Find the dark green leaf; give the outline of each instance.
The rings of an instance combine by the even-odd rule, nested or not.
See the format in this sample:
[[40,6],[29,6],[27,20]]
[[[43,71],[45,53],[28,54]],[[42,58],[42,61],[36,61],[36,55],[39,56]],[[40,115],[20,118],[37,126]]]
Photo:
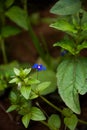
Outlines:
[[69,108],[64,108],[62,112],[64,116],[66,116],[70,117],[73,113]]
[[49,117],[48,122],[48,124],[51,130],[58,130],[59,129],[61,125],[61,121],[59,115],[55,114],[53,114]]
[[15,35],[20,33],[21,31],[19,28],[11,26],[6,26],[2,28],[2,30],[1,34],[4,38],[8,38],[7,37]]
[[14,6],[8,10],[5,14],[5,15],[18,25],[26,30],[28,30],[28,25],[27,16],[25,11],[19,7],[15,6]]
[[60,0],[57,2],[56,3],[51,9],[50,12],[55,14],[62,15],[70,15],[75,14],[79,11],[81,7],[81,3],[80,0],[71,0],[73,1],[67,0]]
[[40,109],[36,107],[32,107],[31,112],[31,119],[35,121],[45,120],[46,119],[43,113]]
[[76,126],[78,122],[78,120],[77,116],[73,114],[71,117],[65,117],[64,120],[65,125],[71,130],[75,130]]
[[82,49],[87,48],[87,41],[84,41],[83,43],[77,46],[77,49],[76,53],[78,54]]
[[76,52],[74,48],[74,42],[73,41],[68,39],[69,40],[63,40],[54,44],[54,46],[58,46],[64,49],[69,51],[71,54],[75,55]]
[[11,6],[14,2],[16,0],[6,0],[5,3],[5,4],[7,8]]
[[87,58],[86,60],[84,59],[76,59],[72,58],[70,59],[66,59],[60,63],[59,67],[58,65],[57,76],[57,81],[59,92],[60,95],[63,100],[69,108],[73,111],[78,114],[80,114],[80,110],[79,99],[78,94],[82,94],[82,95],[86,93],[87,91],[87,84],[86,80],[87,76]]

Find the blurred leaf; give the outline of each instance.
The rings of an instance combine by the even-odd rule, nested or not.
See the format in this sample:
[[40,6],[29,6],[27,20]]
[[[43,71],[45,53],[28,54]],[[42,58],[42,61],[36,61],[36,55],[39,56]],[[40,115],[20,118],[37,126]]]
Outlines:
[[13,69],[14,67],[18,67],[19,66],[17,62],[15,61],[8,64],[3,65],[5,64],[1,65],[0,66],[0,75],[3,76],[12,76],[14,74]]
[[81,7],[81,3],[80,0],[71,0],[73,1],[67,0],[60,0],[57,2],[56,3],[51,9],[50,12],[58,15],[70,15],[75,14],[79,11]]
[[64,116],[65,114],[66,118],[68,116],[69,117],[73,114],[73,110],[72,112],[69,108],[64,108],[62,112]]
[[25,128],[27,128],[29,124],[31,118],[31,114],[27,114],[23,116],[22,119],[22,123],[24,124]]
[[6,111],[6,112],[10,112],[16,110],[18,106],[19,105],[11,105]]
[[59,115],[55,114],[53,114],[49,117],[48,122],[48,124],[51,130],[58,130],[59,129],[61,125],[61,121]]
[[5,3],[5,4],[7,8],[11,6],[14,2],[16,0],[6,0]]
[[6,26],[2,28],[2,30],[1,34],[4,38],[8,38],[7,37],[15,35],[20,33],[21,31],[19,28],[11,26]]
[[19,7],[18,6],[14,6],[10,8],[5,14],[6,16],[18,25],[26,30],[28,30],[28,26],[27,15],[25,11]]
[[75,130],[76,126],[78,122],[78,120],[77,116],[73,114],[71,117],[65,117],[64,120],[65,125],[71,130]]
[[31,112],[31,119],[35,121],[37,121],[46,120],[46,119],[43,113],[40,109],[36,107],[32,107]]
[[[57,87],[56,88],[57,84],[57,81],[55,72],[54,72],[51,70],[45,70],[47,71],[42,71],[38,72],[38,80],[41,82],[47,82],[45,81],[50,82],[51,82],[49,86],[50,87],[48,87],[43,91],[43,95],[45,95],[51,93],[55,91]],[[34,72],[31,76],[35,78],[37,78],[37,71],[35,74]]]
[[50,82],[42,82],[44,83],[40,83],[39,85],[33,87],[33,91],[38,95],[42,95],[43,93],[44,91],[45,93],[46,87],[47,89],[50,85]]
[[50,27],[52,27],[59,30],[72,33],[76,34],[77,32],[77,31],[74,26],[75,25],[70,24],[69,22],[64,19],[59,19],[58,21],[50,25]]

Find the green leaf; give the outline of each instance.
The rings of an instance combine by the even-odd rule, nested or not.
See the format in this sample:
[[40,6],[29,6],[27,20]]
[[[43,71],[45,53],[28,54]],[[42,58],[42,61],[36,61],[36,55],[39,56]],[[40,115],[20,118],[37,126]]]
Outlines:
[[70,58],[68,59],[64,59],[66,60],[62,61],[58,67],[57,72],[57,83],[59,91],[59,93],[61,97],[67,106],[74,112],[78,114],[80,114],[80,110],[79,99],[78,94],[81,94],[82,95],[86,93],[87,91],[87,84],[86,80],[87,76],[87,59],[80,58],[76,59],[72,58],[70,60]]
[[40,81],[36,79],[32,78],[31,78],[29,79],[28,80],[28,84],[30,84],[31,85],[40,83]]
[[78,120],[77,116],[73,114],[71,117],[65,117],[64,120],[65,125],[71,130],[75,130],[76,126],[78,122]]
[[55,46],[53,47],[58,46],[64,49],[69,51],[71,54],[75,55],[76,52],[74,48],[74,42],[72,40],[68,39],[65,39],[61,41],[56,43],[52,46]]
[[16,110],[18,106],[19,105],[11,105],[6,111],[6,112],[10,112]]
[[27,15],[25,11],[19,7],[18,6],[14,6],[8,10],[5,14],[6,16],[18,25],[26,30],[28,30],[28,26]]
[[31,90],[31,87],[29,86],[22,86],[20,89],[21,94],[26,98],[24,99],[29,99],[30,94]]
[[16,76],[20,76],[20,70],[16,68],[14,68],[14,72]]
[[51,130],[58,130],[59,129],[61,125],[61,121],[59,115],[55,114],[53,114],[49,117],[48,122],[48,124]]
[[16,0],[6,0],[5,3],[5,4],[7,8],[11,6],[14,2]]
[[50,12],[58,15],[70,15],[75,14],[79,11],[81,7],[81,3],[80,0],[71,0],[73,1],[67,0],[60,0],[57,2],[56,3],[51,9]]
[[64,108],[62,112],[64,116],[66,116],[70,117],[73,113],[69,108]]
[[[43,95],[46,95],[55,91],[56,89],[57,82],[55,73],[51,70],[47,70],[43,72],[43,71],[38,72],[38,80],[41,82],[51,82],[49,86],[50,87],[48,87],[43,91]],[[32,77],[36,78],[37,77],[37,73],[35,73],[31,75]]]
[[18,67],[19,66],[17,62],[13,61],[15,62],[12,62],[8,64],[4,65],[5,64],[1,65],[0,66],[0,76],[10,76],[14,75],[13,69],[14,67]]
[[33,89],[35,92],[35,93],[39,95],[39,94],[42,95],[44,91],[48,86],[49,88],[50,82],[44,82],[42,83],[41,83],[33,88]]
[[19,28],[11,26],[6,26],[2,28],[2,30],[1,34],[4,38],[8,38],[7,37],[15,35],[20,33],[21,31]]
[[87,48],[87,41],[82,42],[84,43],[78,45],[77,48],[76,54],[77,53],[78,54],[82,49]]
[[25,128],[27,128],[29,124],[31,118],[31,114],[30,113],[25,115],[22,117],[22,123],[24,124]]
[[50,27],[52,27],[59,30],[67,32],[76,34],[77,32],[77,31],[74,26],[75,25],[70,24],[69,22],[64,19],[59,19],[58,21],[50,25]]
[[32,107],[31,112],[31,119],[35,121],[37,121],[46,120],[46,119],[43,113],[40,109],[36,107]]

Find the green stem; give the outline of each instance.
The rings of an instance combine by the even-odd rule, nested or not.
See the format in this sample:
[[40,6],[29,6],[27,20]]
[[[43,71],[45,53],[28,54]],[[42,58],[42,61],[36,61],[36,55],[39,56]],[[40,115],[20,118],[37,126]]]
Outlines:
[[[62,111],[62,110],[49,101],[44,97],[42,96],[39,97],[49,105],[59,112],[64,116],[66,116]],[[78,119],[78,123],[79,122],[83,124],[87,125],[87,122],[82,120]]]
[[62,113],[62,110],[49,101],[44,97],[42,96],[39,97],[49,105],[59,112]]
[[45,58],[45,53],[42,47],[41,46],[40,42],[35,33],[33,30],[33,28],[32,28],[30,20],[28,15],[27,8],[27,0],[25,0],[24,3],[24,9],[26,13],[27,17],[28,25],[28,31],[31,38],[35,46],[35,47],[37,50],[41,58],[47,63],[46,56]]
[[4,39],[1,37],[0,36],[0,41],[1,47],[3,58],[5,65],[7,62],[7,58],[6,54],[5,47]]

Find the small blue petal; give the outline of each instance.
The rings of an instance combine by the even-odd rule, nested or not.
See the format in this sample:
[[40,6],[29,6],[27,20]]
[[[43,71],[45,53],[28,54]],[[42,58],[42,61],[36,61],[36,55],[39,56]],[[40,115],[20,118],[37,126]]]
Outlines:
[[37,69],[38,65],[39,64],[35,64],[31,67],[34,69]]
[[68,52],[65,50],[61,52],[60,55],[63,56]]
[[46,67],[41,64],[35,64],[31,67],[34,69],[35,69],[39,71],[46,70]]

